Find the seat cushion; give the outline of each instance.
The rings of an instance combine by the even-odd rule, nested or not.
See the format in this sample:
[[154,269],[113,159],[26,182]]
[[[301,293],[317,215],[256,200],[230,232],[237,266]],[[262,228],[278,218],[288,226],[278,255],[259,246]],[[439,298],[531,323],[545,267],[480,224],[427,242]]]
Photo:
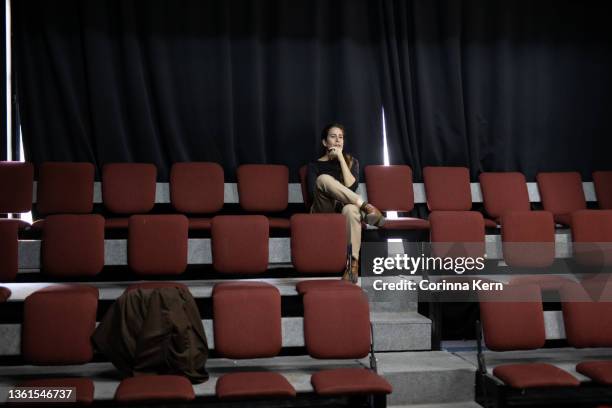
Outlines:
[[501,380],[510,387],[519,389],[541,387],[566,387],[579,386],[580,381],[567,372],[559,368],[549,364],[541,363],[528,364],[510,364],[498,366],[493,369],[493,375]]
[[251,282],[229,282],[215,285],[212,298],[213,304],[213,318],[215,351],[225,358],[250,358],[273,357],[280,351],[282,346],[281,311],[281,296],[277,288],[267,283]]
[[7,282],[16,280],[18,269],[18,224],[6,219],[0,219],[0,282]]
[[129,218],[123,217],[116,217],[114,218],[109,218],[105,219],[105,228],[108,229],[127,229],[129,225]]
[[427,230],[431,227],[429,221],[420,218],[404,217],[406,218],[392,219],[387,219],[384,224],[382,228],[388,230]]
[[110,163],[103,166],[102,175],[102,193],[104,205],[109,211],[118,214],[128,214],[147,213],[154,207],[155,201],[157,169],[154,164],[146,163]]
[[187,268],[188,246],[188,220],[184,215],[135,215],[129,218],[128,239],[128,262],[131,270],[140,275],[181,274]]
[[268,217],[269,225],[270,229],[280,229],[289,230],[291,224],[289,219],[284,218],[272,217]]
[[511,285],[529,285],[533,284],[538,286],[544,291],[556,291],[560,290],[563,285],[573,282],[566,278],[560,276],[542,275],[524,275],[522,276],[517,276],[512,278],[509,283]]
[[6,287],[0,286],[0,303],[7,301],[8,299],[11,295],[11,291],[10,289]]
[[182,283],[174,282],[158,282],[154,281],[152,282],[141,282],[129,285],[125,290],[125,292],[140,289],[149,289],[166,288],[170,287],[181,288],[189,291],[188,287]]
[[317,279],[315,280],[307,280],[301,281],[296,284],[296,289],[299,294],[304,294],[312,290],[325,289],[338,289],[361,290],[360,286],[352,284],[348,281],[339,279]]
[[31,211],[32,203],[34,166],[30,163],[0,161],[0,213],[19,213]]
[[39,167],[39,171],[37,189],[37,209],[40,214],[49,214],[62,213],[77,214],[90,213],[93,207],[94,167],[92,163],[58,162],[45,162]]
[[280,374],[273,372],[237,372],[223,375],[219,378],[216,384],[216,394],[219,399],[242,399],[265,398],[288,398],[296,396],[296,392],[292,385]]
[[115,400],[119,402],[172,401],[191,401],[195,399],[195,395],[192,384],[186,377],[174,375],[144,375],[142,376],[132,377],[122,380],[117,389],[115,395]]
[[346,266],[347,252],[346,218],[340,214],[296,214],[291,217],[291,251],[292,263],[299,273],[323,273],[340,275]]
[[192,230],[210,230],[212,227],[212,219],[210,218],[190,218],[188,219],[189,223],[189,229]]
[[576,371],[590,378],[594,381],[598,383],[608,385],[612,385],[612,361],[588,361],[579,363],[576,367]]
[[28,296],[24,302],[24,314],[23,318],[21,347],[23,356],[26,361],[33,364],[82,364],[90,361],[93,356],[93,350],[90,338],[95,329],[98,298],[98,290],[93,287],[78,285],[56,285],[39,290]]
[[[70,387],[75,387],[76,395],[76,403],[91,405],[94,400],[94,384],[92,380],[88,378],[83,378],[75,377],[73,378],[49,378],[28,380],[18,384],[18,387],[34,387],[38,388],[43,387],[63,388]],[[42,406],[48,404],[40,404]]]
[[217,212],[223,207],[224,201],[224,173],[223,169],[219,164],[210,162],[192,162],[188,163],[173,163],[170,174],[170,194],[172,206],[179,212],[191,214],[204,214]]
[[42,249],[41,254],[43,270],[46,275],[57,277],[93,276],[101,272],[104,266],[104,218],[96,214],[84,214],[80,215],[51,215],[46,218],[42,239]]
[[365,368],[338,368],[340,369],[323,370],[312,375],[311,382],[316,394],[329,396],[353,394],[390,394],[392,391],[392,386],[385,379],[373,372]]

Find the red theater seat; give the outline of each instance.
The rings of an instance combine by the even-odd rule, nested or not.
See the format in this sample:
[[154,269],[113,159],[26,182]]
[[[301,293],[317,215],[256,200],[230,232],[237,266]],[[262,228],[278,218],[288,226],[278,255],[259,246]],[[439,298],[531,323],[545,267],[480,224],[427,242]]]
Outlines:
[[469,169],[462,167],[434,167],[428,166],[423,169],[423,176],[427,198],[428,208],[432,211],[469,211],[472,206]]
[[[0,161],[0,214],[19,213],[25,213],[30,211],[32,206],[33,180],[34,169],[32,163],[12,162]],[[22,220],[14,219],[18,224],[20,229],[26,228],[30,225]]]
[[128,241],[128,263],[131,270],[140,275],[181,274],[187,268],[188,248],[188,220],[184,215],[134,215],[129,218]]
[[579,264],[588,266],[597,267],[608,266],[612,265],[612,210],[580,210],[572,213],[571,218],[573,245],[573,254],[574,258]]
[[95,329],[98,298],[98,290],[92,287],[79,285],[59,285],[45,288],[37,291],[28,296],[24,302],[24,312],[21,343],[23,357],[27,362],[37,365],[54,365],[81,364],[89,362],[93,356],[93,350],[90,338]]
[[94,166],[90,163],[45,162],[39,168],[37,191],[37,209],[39,213],[43,215],[52,214],[80,214],[91,213],[93,205]]
[[540,363],[532,363],[528,364],[509,364],[495,367],[493,370],[493,375],[500,379],[507,385],[513,388],[521,389],[541,387],[575,387],[580,385],[580,381],[567,372],[550,364]]
[[[326,359],[357,359],[366,357],[369,353],[371,343],[370,330],[369,307],[366,295],[362,291],[348,290],[313,290],[306,293],[303,298],[304,306],[304,335],[306,347],[310,355],[315,358]],[[351,394],[389,394],[392,390],[391,385],[381,377],[364,368],[343,368],[339,369],[322,370],[312,375],[311,383],[317,394],[329,396]]]
[[612,361],[607,360],[605,361],[588,361],[579,363],[576,367],[576,371],[588,377],[594,381],[601,384],[608,385],[612,385]]
[[181,401],[191,401],[195,399],[195,395],[192,384],[186,377],[175,375],[144,375],[123,379],[115,392],[115,401],[123,403],[149,402],[154,403]]
[[555,228],[552,214],[546,211],[511,211],[504,214],[501,218],[503,254],[505,263],[512,267],[525,267],[544,268],[553,264],[555,255]]
[[576,172],[549,172],[547,173],[539,173],[536,178],[544,210],[550,211],[553,215],[556,222],[563,225],[571,226],[571,213],[579,210],[586,209],[586,202],[580,174]]
[[443,257],[447,256],[454,257],[480,257],[484,256],[485,250],[485,226],[482,214],[472,211],[435,211],[430,214],[429,220],[431,225],[430,234],[433,255]]
[[[224,203],[224,174],[223,169],[218,163],[200,162],[174,163],[171,168],[170,179],[170,191],[171,203],[175,210],[187,214],[211,214],[221,210]],[[189,230],[210,230],[211,222],[209,218],[189,218]]]
[[101,215],[89,214],[82,215],[51,215],[46,218],[42,241],[42,265],[44,273],[50,276],[59,277],[84,276],[92,276],[101,272],[104,266],[104,219]]
[[[103,165],[102,176],[102,194],[104,205],[110,212],[121,215],[142,214],[149,212],[154,207],[155,199],[157,170],[155,165],[147,163],[111,163]],[[126,228],[128,223],[124,217],[117,219],[108,219],[107,228]]]
[[291,253],[293,265],[299,273],[311,273],[342,274],[346,265],[347,257],[347,245],[346,222],[345,217],[340,214],[296,214],[291,217]]
[[16,278],[18,270],[18,225],[15,223],[9,221],[11,220],[0,219],[0,282],[5,282],[14,281]]
[[612,302],[606,301],[600,301],[600,299],[608,300],[610,293],[610,284],[605,280],[591,282],[575,283],[569,283],[563,286],[560,292],[565,330],[567,341],[571,346],[577,348],[612,347]]
[[181,283],[175,282],[140,282],[133,284],[129,285],[125,290],[125,292],[140,289],[152,289],[172,287],[186,289],[184,290],[189,290],[187,286]]
[[0,303],[6,302],[11,295],[11,290],[8,288],[0,286]]
[[280,374],[273,372],[239,372],[222,375],[218,380],[216,386],[216,393],[218,398],[223,400],[238,399],[271,398],[291,398],[296,396],[296,391],[286,379]]
[[[237,170],[237,179],[240,205],[244,211],[265,213],[285,211],[288,204],[288,194],[289,172],[287,167],[283,165],[248,164],[239,166]],[[282,222],[278,217],[270,223],[270,228],[289,229],[289,222]]]
[[306,210],[306,212],[310,212],[310,208],[312,204],[310,201],[310,197],[308,193],[307,181],[308,175],[308,165],[303,165],[299,170],[299,176],[303,200]]
[[[380,165],[371,165],[365,167],[365,176],[368,201],[382,211],[388,211],[409,212],[413,210],[414,206],[414,197],[412,179],[412,170],[409,166],[403,165],[382,166]],[[388,219],[382,228],[386,230],[425,230],[429,228],[429,221],[417,218],[403,218],[401,219]]]
[[299,294],[304,294],[312,290],[329,289],[333,290],[342,289],[356,290],[360,291],[362,290],[359,286],[352,283],[346,280],[330,279],[317,279],[313,280],[309,280],[301,281],[296,284],[296,289]]
[[268,267],[268,248],[269,228],[267,218],[259,215],[249,215],[245,216],[217,216],[213,218],[211,231],[212,239],[212,247],[213,267],[217,272],[232,274],[256,274],[265,272]]
[[594,185],[596,193],[597,199],[598,204],[600,209],[612,209],[612,171],[596,171],[592,173]]
[[[27,380],[18,384],[17,387],[31,387],[40,388],[44,387],[61,388],[65,388],[74,387],[76,392],[76,404],[88,405],[92,404],[94,400],[94,384],[92,380],[88,378],[72,377],[70,378],[51,378]],[[46,406],[55,404],[40,404]],[[75,403],[66,403],[71,404]]]
[[501,218],[506,212],[517,211],[523,212],[531,209],[528,191],[526,181],[524,175],[518,172],[484,172],[479,175],[479,180],[483,198],[484,207],[488,215],[499,223]]
[[[480,304],[480,313],[486,347],[493,351],[531,350],[543,347],[546,342],[543,310],[540,287],[536,285],[515,286],[506,284],[503,291],[482,291],[478,293]],[[510,364],[500,365],[494,368],[493,375],[497,377],[510,387],[522,389],[526,388],[541,387],[578,386],[580,382],[568,373],[554,366],[547,364],[534,362],[532,363]]]
[[[234,359],[245,359],[273,357],[278,354],[282,346],[281,315],[281,297],[277,288],[269,284],[256,282],[233,282],[215,285],[213,292],[213,317],[215,350],[223,357]],[[295,391],[285,378],[276,373],[262,372],[249,372],[247,373],[232,373],[221,376],[216,385],[216,394],[221,399],[230,399],[272,397],[295,397]]]
[[331,396],[340,395],[363,394],[390,394],[392,391],[392,387],[386,380],[375,373],[365,368],[340,368],[321,371],[312,375],[311,382],[317,394]]

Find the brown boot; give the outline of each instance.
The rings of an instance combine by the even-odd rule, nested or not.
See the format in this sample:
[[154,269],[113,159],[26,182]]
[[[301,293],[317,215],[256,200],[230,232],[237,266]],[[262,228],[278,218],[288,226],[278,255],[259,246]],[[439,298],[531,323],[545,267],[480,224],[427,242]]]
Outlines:
[[351,282],[355,284],[358,282],[359,276],[359,260],[354,258],[351,258],[350,273],[350,278]]
[[386,220],[380,210],[370,203],[364,202],[361,207],[361,210],[366,213],[365,219],[366,223],[373,226],[382,227]]

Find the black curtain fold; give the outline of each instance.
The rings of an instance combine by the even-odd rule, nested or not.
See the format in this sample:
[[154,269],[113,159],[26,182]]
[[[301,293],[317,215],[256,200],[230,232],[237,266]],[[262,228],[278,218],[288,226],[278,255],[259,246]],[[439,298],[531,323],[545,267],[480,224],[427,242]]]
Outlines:
[[181,161],[217,161],[225,167],[227,180],[234,180],[235,167],[243,163],[280,163],[290,166],[292,180],[297,180],[297,168],[318,156],[320,130],[326,122],[341,121],[347,127],[347,148],[364,164],[381,162],[382,150],[371,147],[381,143],[381,102],[376,69],[375,32],[369,19],[371,6],[368,1],[257,1],[253,0],[213,1],[63,0],[50,4],[41,0],[21,0],[15,4],[14,23],[19,68],[23,73],[20,82],[23,132],[29,159],[36,163],[48,160],[92,161],[99,167],[105,163],[120,161],[152,162],[158,166],[159,180],[166,180],[171,163]]
[[590,180],[592,170],[612,168],[608,153],[612,145],[612,94],[612,50],[611,46],[612,32],[602,2],[545,1],[531,2],[471,0],[410,0],[406,1],[380,0],[383,105],[386,113],[387,137],[393,163],[407,163],[413,166],[418,180],[421,166],[434,165],[460,165],[469,167],[474,181],[481,171],[522,171],[531,181],[539,171],[580,170],[584,179]]

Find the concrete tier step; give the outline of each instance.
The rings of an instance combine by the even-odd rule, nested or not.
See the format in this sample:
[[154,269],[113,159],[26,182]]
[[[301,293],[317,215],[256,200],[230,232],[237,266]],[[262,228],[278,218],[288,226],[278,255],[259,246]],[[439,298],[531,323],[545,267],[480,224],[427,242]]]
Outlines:
[[482,406],[475,402],[471,401],[465,401],[467,402],[447,403],[423,404],[396,405],[388,406],[388,408],[482,408]]
[[383,375],[395,388],[388,400],[389,405],[414,404],[429,404],[452,403],[460,401],[474,401],[475,381],[475,367],[464,360],[450,353],[443,351],[431,351],[427,352],[377,353],[379,375]]

